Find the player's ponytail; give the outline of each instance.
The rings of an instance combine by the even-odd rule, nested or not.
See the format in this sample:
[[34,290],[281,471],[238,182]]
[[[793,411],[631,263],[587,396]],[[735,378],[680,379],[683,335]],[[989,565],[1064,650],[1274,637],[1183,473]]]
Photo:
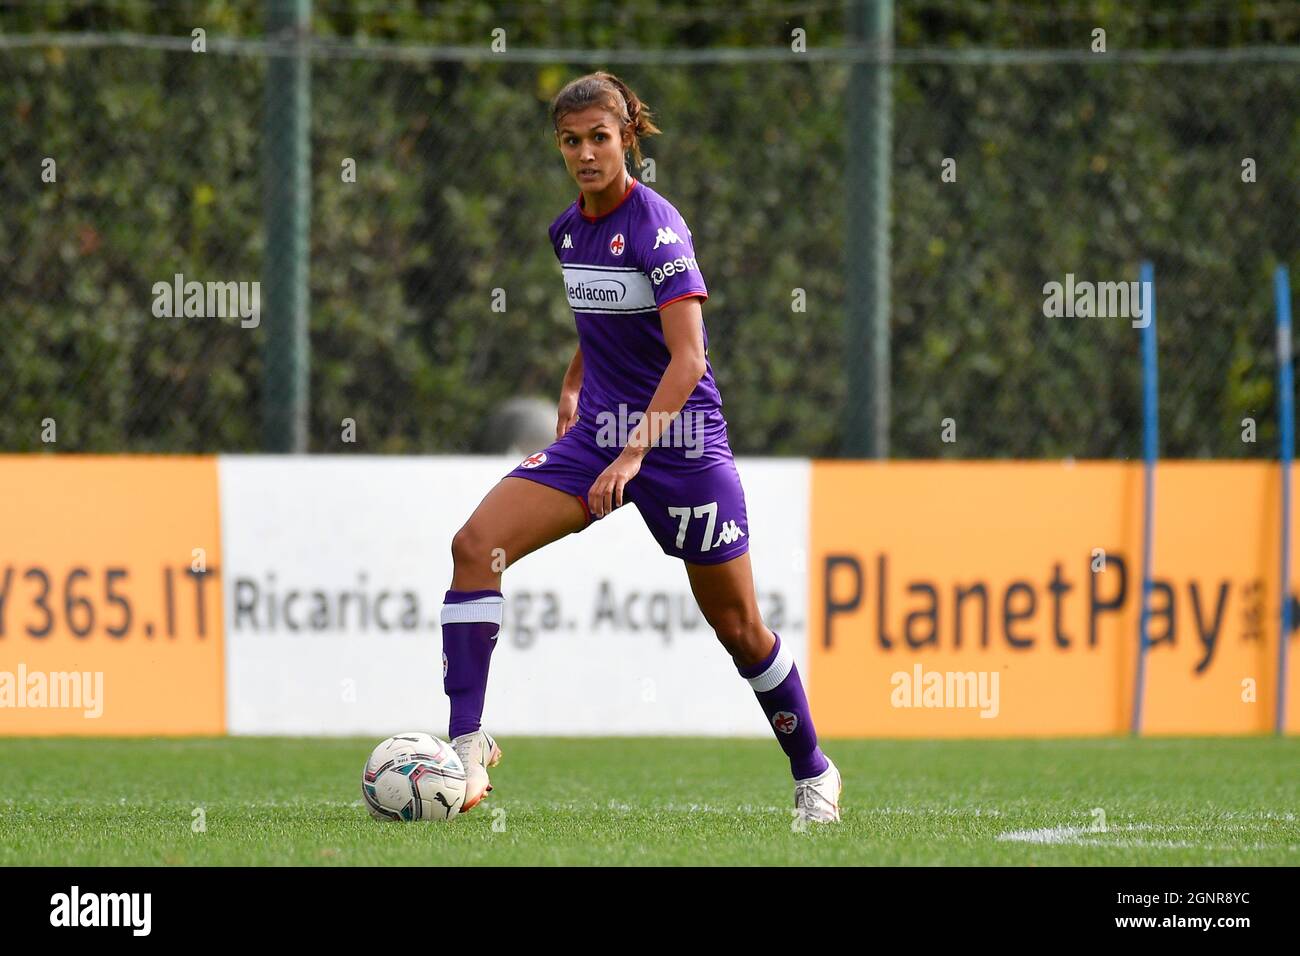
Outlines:
[[614,113],[622,128],[631,125],[631,149],[635,170],[641,166],[640,138],[657,134],[662,131],[654,124],[652,112],[620,78],[607,72],[599,71],[578,78],[567,84],[556,96],[552,103],[551,112],[553,126],[557,134],[564,114],[596,105],[604,107]]

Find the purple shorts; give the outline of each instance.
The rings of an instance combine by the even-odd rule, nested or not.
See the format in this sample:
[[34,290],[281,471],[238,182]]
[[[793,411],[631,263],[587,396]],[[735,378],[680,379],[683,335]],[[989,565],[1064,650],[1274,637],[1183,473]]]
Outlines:
[[[697,564],[719,564],[747,553],[749,537],[744,493],[727,438],[726,422],[720,411],[693,412],[687,427],[676,428],[644,457],[639,472],[624,488],[624,503],[633,502],[664,553]],[[594,520],[588,506],[588,492],[598,477],[619,454],[624,443],[616,440],[618,427],[602,428],[581,418],[562,438],[527,458],[505,477],[525,478],[578,497],[587,513],[589,526]]]

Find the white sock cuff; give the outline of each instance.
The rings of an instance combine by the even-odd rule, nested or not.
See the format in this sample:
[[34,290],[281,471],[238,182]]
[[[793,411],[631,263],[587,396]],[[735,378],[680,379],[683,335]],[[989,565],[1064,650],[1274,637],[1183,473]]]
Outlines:
[[787,645],[783,642],[774,660],[765,671],[758,675],[747,679],[752,689],[757,693],[769,691],[780,685],[786,678],[794,667],[794,661],[792,653]]
[[444,625],[451,623],[493,623],[500,626],[503,621],[504,596],[487,596],[466,602],[442,605],[440,623]]

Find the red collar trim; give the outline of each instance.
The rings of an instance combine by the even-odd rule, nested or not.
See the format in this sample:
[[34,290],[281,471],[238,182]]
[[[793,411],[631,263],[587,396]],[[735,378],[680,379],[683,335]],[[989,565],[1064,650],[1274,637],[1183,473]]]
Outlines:
[[607,212],[598,216],[592,216],[584,212],[582,207],[584,196],[581,192],[577,201],[577,207],[580,214],[584,219],[590,222],[595,222],[615,212],[627,199],[636,187],[638,182],[635,177],[631,177],[631,183],[617,204]]

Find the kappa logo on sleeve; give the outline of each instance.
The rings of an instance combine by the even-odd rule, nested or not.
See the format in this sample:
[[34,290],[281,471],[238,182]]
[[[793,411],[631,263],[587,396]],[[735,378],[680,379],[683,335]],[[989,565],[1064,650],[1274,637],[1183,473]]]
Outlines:
[[657,250],[660,246],[677,243],[682,243],[680,236],[670,227],[661,227],[657,229],[656,241],[651,251]]

